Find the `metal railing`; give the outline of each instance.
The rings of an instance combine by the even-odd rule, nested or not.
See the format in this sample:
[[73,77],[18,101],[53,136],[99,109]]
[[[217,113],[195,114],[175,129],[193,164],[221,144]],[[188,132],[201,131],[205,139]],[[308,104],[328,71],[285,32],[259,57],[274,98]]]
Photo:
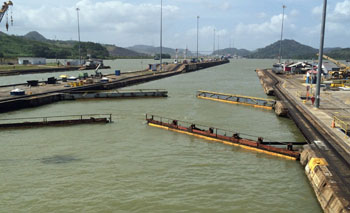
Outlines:
[[95,118],[108,118],[106,119],[110,122],[112,122],[112,114],[83,114],[79,115],[72,115],[52,116],[34,117],[20,118],[16,118],[0,119],[0,124],[7,124],[23,122],[41,122],[58,121],[62,121],[71,119],[78,120],[88,119]]
[[267,107],[272,107],[276,104],[276,100],[271,99],[261,98],[246,96],[231,94],[219,93],[215,92],[203,91],[198,91],[196,96],[200,98],[200,97],[207,98],[214,100],[220,100],[237,103]]
[[336,125],[346,133],[344,134],[346,134],[350,133],[350,116],[334,116],[333,118]]
[[[203,131],[210,131],[217,136],[225,136],[232,137],[237,136],[246,139],[254,141],[256,141],[261,137],[244,133],[242,133],[236,132],[232,130],[228,130],[220,128],[211,127],[206,125],[184,121],[179,120],[160,116],[150,114],[146,114],[146,120],[152,120],[160,122],[162,124],[160,125],[165,124],[169,125],[174,124],[174,120],[176,122],[176,126],[180,126],[184,127],[191,128],[192,125],[195,125],[195,129]],[[296,144],[299,142],[272,142],[275,140],[272,140],[266,139],[270,141],[265,142],[266,144],[270,143],[282,145],[287,145],[290,143]],[[300,142],[301,146],[302,145],[306,143]]]

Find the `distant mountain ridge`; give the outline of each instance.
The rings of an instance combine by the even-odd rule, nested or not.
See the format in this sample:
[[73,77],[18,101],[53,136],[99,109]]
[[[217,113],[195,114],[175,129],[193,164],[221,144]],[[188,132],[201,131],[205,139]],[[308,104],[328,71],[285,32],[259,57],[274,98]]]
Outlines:
[[[19,36],[9,35],[0,32],[0,52],[6,57],[20,57],[18,56],[43,57],[51,58],[60,57],[75,58],[79,56],[78,50],[79,46],[77,41],[69,41],[51,40],[47,39],[42,35],[35,31],[33,31],[28,33],[23,36]],[[88,54],[92,56],[101,58],[116,57],[150,57],[144,54],[133,51],[113,45],[109,45],[101,44],[90,42],[81,42],[81,48],[82,56],[86,57]]]
[[[316,49],[311,47],[292,40],[291,40],[286,39],[282,41],[282,58],[290,59],[305,58],[305,57],[314,55],[319,51]],[[278,41],[274,43],[267,46],[263,48],[258,49],[254,52],[249,55],[248,54],[248,58],[278,58],[280,49],[280,41]]]
[[[47,39],[42,35],[36,31],[32,31],[23,36],[9,35],[0,31],[0,55],[4,57],[18,57],[22,56],[33,57],[60,58],[64,57],[69,58],[75,58],[79,57],[79,46],[77,41],[68,40],[70,41],[51,40]],[[104,59],[109,58],[109,59],[121,57],[122,58],[143,58],[153,56],[160,53],[160,48],[146,45],[137,45],[127,48],[117,47],[116,45],[106,44],[102,44],[91,42],[81,42],[81,50],[83,58],[88,54],[92,56]],[[279,40],[265,47],[252,51],[244,49],[228,48],[213,52],[215,54],[222,55],[227,54],[236,55],[249,58],[277,58],[279,54],[280,42]],[[317,57],[318,50],[309,46],[300,43],[296,41],[287,39],[282,41],[282,58],[287,59],[316,59]],[[335,59],[339,59],[350,60],[350,48],[344,48],[336,47],[334,48],[325,48],[324,50],[325,54]],[[173,58],[176,53],[176,49],[165,47],[163,47],[163,54],[170,54]],[[178,54],[181,58],[185,50],[183,49],[178,49]],[[186,56],[191,57],[196,55],[189,50]]]
[[244,49],[230,48],[226,48],[224,49],[217,50],[211,55],[226,55],[230,54],[232,56],[236,55],[238,56],[245,57],[252,53],[251,51]]
[[32,31],[23,36],[25,38],[31,40],[39,41],[44,42],[48,41],[48,39],[47,39],[42,35],[36,31]]
[[123,57],[149,57],[149,55],[147,54],[134,51],[124,48],[118,47],[114,45],[104,45],[107,49],[109,52],[110,56]]
[[[126,48],[133,51],[150,55],[154,56],[155,55],[160,53],[160,47],[156,47],[147,45],[133,45],[135,46],[128,47]],[[162,53],[172,55],[170,56],[175,57],[176,53],[176,49],[165,47],[162,48]],[[178,49],[178,53],[179,57],[182,56],[183,56],[185,49]],[[190,52],[192,51],[187,51],[187,56],[189,57],[194,56],[194,53]]]

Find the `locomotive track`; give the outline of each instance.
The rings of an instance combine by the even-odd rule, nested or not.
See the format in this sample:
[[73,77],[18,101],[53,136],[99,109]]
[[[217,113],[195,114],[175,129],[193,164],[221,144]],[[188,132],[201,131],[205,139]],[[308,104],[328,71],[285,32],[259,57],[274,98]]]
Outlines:
[[337,182],[339,186],[344,186],[339,188],[339,192],[342,196],[348,200],[350,200],[350,163],[349,156],[342,147],[338,144],[336,136],[333,135],[326,131],[314,117],[309,114],[306,110],[297,103],[295,99],[288,94],[282,86],[281,88],[281,83],[275,75],[268,71],[266,71],[267,76],[273,80],[273,86],[275,90],[275,94],[278,99],[282,100],[287,107],[289,111],[288,113],[290,117],[296,124],[310,145],[316,149],[314,149],[320,157],[321,156],[326,159],[326,160],[329,165],[328,169],[329,169],[333,176],[332,178]]

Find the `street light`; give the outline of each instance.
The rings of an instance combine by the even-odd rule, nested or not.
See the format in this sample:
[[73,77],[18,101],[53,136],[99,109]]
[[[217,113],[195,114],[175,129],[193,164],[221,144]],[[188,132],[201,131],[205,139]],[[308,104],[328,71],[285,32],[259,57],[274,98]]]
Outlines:
[[213,41],[214,41],[213,44],[213,57],[215,55],[215,51],[216,41],[216,30],[214,27],[214,34],[213,38],[214,36]]
[[81,65],[81,51],[80,36],[80,28],[79,17],[79,13],[80,9],[78,8],[76,8],[77,13],[78,27],[78,33],[79,47],[79,65]]
[[161,9],[160,24],[160,71],[162,71],[162,13],[163,15],[162,10],[162,4],[163,6],[162,2],[164,1],[161,0]]
[[320,107],[320,91],[321,77],[323,58],[324,39],[325,32],[326,16],[327,4],[327,0],[324,0],[323,11],[322,21],[321,32],[320,46],[319,53],[319,60],[317,78],[316,97],[315,103],[315,107],[318,108]]
[[201,17],[197,16],[197,61],[199,58],[199,53],[198,48],[199,50],[199,18]]
[[284,20],[284,13],[286,6],[284,5],[282,6],[283,10],[282,20],[281,33],[280,45],[279,56],[279,63],[281,63],[282,53],[282,42],[283,36]]

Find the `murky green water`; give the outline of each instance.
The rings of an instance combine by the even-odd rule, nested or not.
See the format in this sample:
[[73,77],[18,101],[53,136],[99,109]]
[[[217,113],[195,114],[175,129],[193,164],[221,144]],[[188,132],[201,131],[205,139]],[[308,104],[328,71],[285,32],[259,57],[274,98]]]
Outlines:
[[[291,120],[277,117],[270,111],[235,105],[196,99],[195,94],[197,90],[201,89],[261,97],[266,97],[253,70],[271,66],[272,60],[236,60],[228,64],[213,68],[160,80],[136,86],[132,88],[163,88],[169,91],[169,98],[62,102],[36,108],[1,114],[1,118],[94,113],[113,113],[115,123],[104,125],[84,125],[68,127],[0,131],[0,212],[320,212],[321,210],[301,166],[296,162],[207,141],[197,138],[147,126],[144,121],[145,113],[149,113],[242,132],[279,141],[302,141],[303,138]],[[140,60],[124,60],[122,65],[131,70],[140,68]],[[122,66],[111,61],[112,70]]]

